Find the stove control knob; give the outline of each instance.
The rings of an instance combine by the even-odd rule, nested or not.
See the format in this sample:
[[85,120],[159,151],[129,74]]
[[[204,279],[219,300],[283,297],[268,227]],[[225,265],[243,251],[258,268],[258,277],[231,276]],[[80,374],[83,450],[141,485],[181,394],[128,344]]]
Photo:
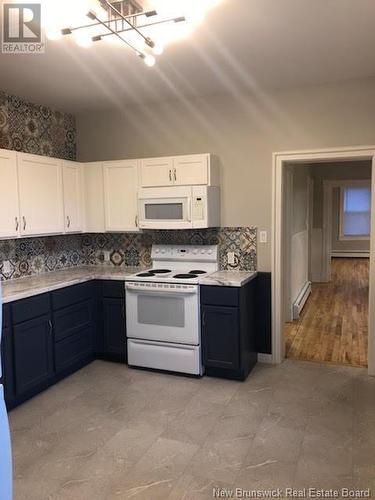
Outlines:
[[157,254],[160,252],[159,248],[156,248],[155,251],[156,255]]
[[201,254],[205,254],[206,250],[204,249],[202,249],[201,252]]
[[164,250],[163,248],[161,251],[162,254],[165,254],[166,252],[165,248]]
[[198,254],[198,250],[197,249],[193,249],[192,253],[195,255]]
[[210,255],[212,255],[213,251],[212,249],[209,249],[207,253]]

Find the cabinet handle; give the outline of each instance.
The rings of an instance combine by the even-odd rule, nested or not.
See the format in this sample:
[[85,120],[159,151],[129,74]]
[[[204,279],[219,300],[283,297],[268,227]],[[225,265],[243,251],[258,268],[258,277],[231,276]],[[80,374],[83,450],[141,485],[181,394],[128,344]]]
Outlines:
[[171,183],[172,181],[172,171],[170,168],[169,173],[169,179]]
[[175,168],[174,171],[174,180],[177,181],[177,173]]
[[23,229],[25,232],[26,228],[26,220],[25,216],[22,217],[23,221]]
[[71,217],[67,216],[67,227],[70,228],[71,222],[70,218]]
[[205,326],[206,326],[206,311],[203,311],[202,318],[202,325]]
[[19,224],[18,217],[15,217],[16,230],[17,232],[19,228]]
[[53,331],[53,325],[51,320],[48,321],[49,327],[50,329],[49,334],[52,335]]
[[126,315],[125,317],[125,306],[123,305],[121,310],[123,319],[125,319]]
[[138,216],[137,214],[135,217],[135,227],[139,227]]

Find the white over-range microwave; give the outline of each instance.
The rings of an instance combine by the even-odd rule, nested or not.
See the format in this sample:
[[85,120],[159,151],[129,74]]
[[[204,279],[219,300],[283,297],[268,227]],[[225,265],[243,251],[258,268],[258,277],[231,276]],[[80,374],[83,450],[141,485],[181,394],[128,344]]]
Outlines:
[[180,229],[199,228],[220,227],[220,188],[211,186],[191,186],[181,187],[175,186],[173,187],[149,188],[140,190],[138,198],[139,206],[139,227],[142,229]]

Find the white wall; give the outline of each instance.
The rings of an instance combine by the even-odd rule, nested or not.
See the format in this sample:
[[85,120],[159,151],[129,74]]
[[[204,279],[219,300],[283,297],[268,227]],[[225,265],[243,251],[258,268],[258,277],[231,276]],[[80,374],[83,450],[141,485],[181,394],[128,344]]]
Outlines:
[[[245,226],[254,225],[271,233],[272,209],[272,153],[278,151],[358,145],[375,144],[375,79],[340,84],[273,92],[267,92],[254,86],[253,93],[241,94],[237,89],[231,94],[178,100],[133,107],[119,104],[118,110],[85,113],[78,116],[78,157],[84,161],[205,152],[216,153],[222,160],[222,225],[227,226]],[[259,244],[258,251],[259,270],[271,271],[271,240],[266,244]],[[126,86],[126,72],[123,78]]]
[[291,242],[291,277],[290,281],[291,291],[290,296],[292,305],[295,301],[309,278],[309,188],[310,170],[308,166],[305,167],[297,166],[292,168],[293,183],[292,221]]

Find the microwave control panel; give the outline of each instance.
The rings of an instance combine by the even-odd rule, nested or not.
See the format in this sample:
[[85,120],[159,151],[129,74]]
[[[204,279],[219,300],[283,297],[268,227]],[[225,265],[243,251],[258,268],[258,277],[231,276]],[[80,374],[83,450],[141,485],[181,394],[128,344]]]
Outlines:
[[205,216],[205,211],[204,200],[202,197],[198,196],[194,196],[193,199],[193,220],[195,221],[204,220]]

